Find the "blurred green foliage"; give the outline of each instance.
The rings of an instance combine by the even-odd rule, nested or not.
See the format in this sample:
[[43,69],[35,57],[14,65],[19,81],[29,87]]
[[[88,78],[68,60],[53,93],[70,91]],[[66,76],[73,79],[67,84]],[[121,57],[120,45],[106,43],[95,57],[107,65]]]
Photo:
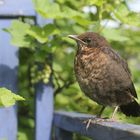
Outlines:
[[[34,124],[33,126],[34,115],[34,88],[33,84],[38,82],[44,79],[40,77],[44,77],[43,72],[46,71],[45,74],[49,73],[46,77],[46,83],[48,82],[49,76],[52,72],[53,76],[53,82],[55,90],[55,109],[61,109],[69,111],[79,111],[77,112],[96,114],[99,110],[100,106],[83,95],[75,79],[73,69],[73,62],[76,50],[76,44],[66,36],[72,34],[78,34],[82,33],[86,31],[90,31],[97,32],[105,36],[112,46],[117,51],[126,59],[128,63],[132,73],[132,77],[139,97],[140,95],[140,51],[140,13],[131,11],[129,8],[127,1],[123,0],[80,0],[82,1],[74,0],[57,0],[53,2],[46,0],[33,0],[34,6],[38,14],[47,19],[53,19],[53,22],[40,27],[41,26],[30,24],[32,19],[28,19],[17,20],[12,23],[11,27],[5,30],[11,34],[12,38],[11,43],[16,46],[20,48],[20,58],[19,77],[21,81],[19,85],[20,89],[20,93],[30,100],[25,103],[20,103],[19,116],[20,120],[19,121],[20,126],[19,133],[19,140],[21,140],[24,136],[24,140],[28,139],[32,140],[31,136],[33,132]],[[121,121],[134,123],[136,124],[140,124],[140,118],[127,117],[120,113],[118,113],[117,116]],[[112,112],[112,108],[107,108],[104,113],[104,116],[110,116]],[[76,135],[73,138],[82,140],[86,139]],[[39,70],[39,74],[34,69]],[[28,120],[26,123],[24,119]],[[30,132],[26,130],[33,130]],[[41,64],[41,70],[39,69]],[[36,82],[31,82],[34,80]],[[44,68],[47,66],[47,69]],[[51,69],[50,64],[52,67]]]

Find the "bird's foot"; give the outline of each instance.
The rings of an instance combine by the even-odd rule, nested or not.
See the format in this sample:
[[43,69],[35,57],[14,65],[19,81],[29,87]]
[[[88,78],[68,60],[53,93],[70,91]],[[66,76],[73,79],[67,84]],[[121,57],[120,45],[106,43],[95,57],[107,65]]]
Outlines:
[[102,118],[94,117],[96,118],[91,118],[87,120],[86,119],[83,123],[87,124],[86,125],[86,130],[89,128],[90,124],[94,124],[99,122],[103,122],[107,120],[109,118]]
[[114,117],[106,120],[110,121],[108,122],[117,122],[117,119]]
[[114,118],[103,117],[105,118],[93,117],[95,118],[91,118],[89,119],[84,121],[83,123],[86,124],[86,130],[88,130],[89,126],[92,124],[100,123],[105,122],[116,122],[117,120],[113,117]]

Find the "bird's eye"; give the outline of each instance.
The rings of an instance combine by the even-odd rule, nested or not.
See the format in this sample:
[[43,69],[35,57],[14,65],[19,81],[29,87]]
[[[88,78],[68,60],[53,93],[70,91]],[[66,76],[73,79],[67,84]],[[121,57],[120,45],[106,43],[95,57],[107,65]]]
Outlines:
[[88,38],[84,41],[89,44],[91,41],[91,40],[92,39]]

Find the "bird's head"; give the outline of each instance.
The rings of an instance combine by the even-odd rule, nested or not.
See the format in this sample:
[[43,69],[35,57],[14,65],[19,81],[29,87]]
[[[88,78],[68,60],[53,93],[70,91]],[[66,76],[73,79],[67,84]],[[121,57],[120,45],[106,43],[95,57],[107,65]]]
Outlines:
[[88,47],[92,48],[105,46],[109,46],[109,45],[105,38],[98,34],[99,33],[90,32],[86,32],[80,35],[69,35],[68,37],[75,40],[77,43],[79,48],[80,47]]

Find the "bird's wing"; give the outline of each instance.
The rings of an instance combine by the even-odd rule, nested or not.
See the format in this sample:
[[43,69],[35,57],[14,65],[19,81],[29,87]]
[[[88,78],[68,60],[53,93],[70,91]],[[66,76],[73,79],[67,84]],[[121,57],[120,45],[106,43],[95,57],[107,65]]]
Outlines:
[[129,78],[128,80],[130,80],[131,85],[130,83],[129,88],[131,95],[132,95],[136,98],[138,98],[137,95],[134,85],[131,78],[131,73],[128,67],[128,65],[124,59],[122,58],[121,57],[118,53],[115,52],[112,48],[108,47],[103,47],[102,50],[104,53],[110,56],[110,58],[116,62],[116,66],[118,64],[120,64],[123,69],[125,70],[125,75],[126,73]]

